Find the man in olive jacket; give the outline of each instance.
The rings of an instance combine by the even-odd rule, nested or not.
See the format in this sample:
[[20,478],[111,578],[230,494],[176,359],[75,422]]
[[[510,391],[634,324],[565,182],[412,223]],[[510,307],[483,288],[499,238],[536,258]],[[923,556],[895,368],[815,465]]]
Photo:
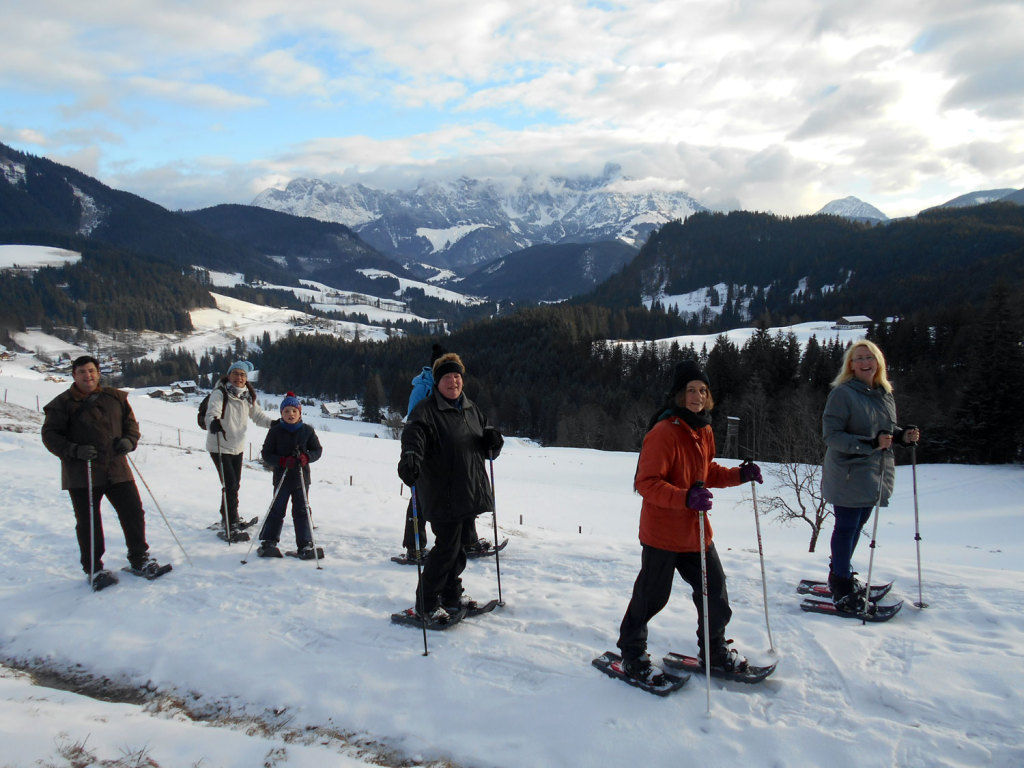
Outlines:
[[[130,566],[137,575],[152,576],[160,567],[149,556],[145,533],[144,509],[126,455],[137,447],[140,436],[139,426],[124,392],[100,385],[100,373],[97,361],[92,356],[82,356],[72,362],[73,384],[44,407],[45,417],[41,432],[44,446],[61,460],[61,487],[68,491],[73,506],[82,567],[96,590],[117,581],[103,566],[105,547],[99,503],[105,495],[117,513],[127,546]],[[94,513],[93,526],[90,525],[90,506]]]

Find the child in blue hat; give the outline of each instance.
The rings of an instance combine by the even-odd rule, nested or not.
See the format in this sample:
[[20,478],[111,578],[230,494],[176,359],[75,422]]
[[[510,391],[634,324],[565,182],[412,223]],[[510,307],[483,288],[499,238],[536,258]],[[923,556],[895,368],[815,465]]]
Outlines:
[[257,551],[258,557],[282,557],[278,546],[289,499],[292,503],[292,516],[298,555],[301,559],[313,559],[318,556],[314,549],[310,520],[306,504],[311,478],[308,465],[322,457],[322,447],[313,427],[302,421],[302,405],[293,392],[288,392],[280,406],[281,418],[273,422],[267,434],[261,453],[263,461],[273,468],[273,482],[276,495],[259,534],[261,543]]

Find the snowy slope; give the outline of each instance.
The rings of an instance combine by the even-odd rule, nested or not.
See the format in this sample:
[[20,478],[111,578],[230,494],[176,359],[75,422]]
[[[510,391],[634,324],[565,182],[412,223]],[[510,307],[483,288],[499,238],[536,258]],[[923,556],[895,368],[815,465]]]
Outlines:
[[[908,604],[918,598],[911,469],[901,466],[892,506],[882,514],[874,565],[876,580],[897,579],[894,597],[908,600],[897,620],[876,626],[801,613],[792,587],[800,577],[824,574],[826,552],[807,553],[809,528],[762,521],[771,627],[780,669],[760,687],[712,683],[712,715],[706,715],[703,679],[662,700],[597,674],[589,660],[612,646],[640,562],[636,533],[639,499],[630,489],[636,454],[541,448],[511,438],[494,468],[500,532],[512,540],[499,561],[504,609],[430,637],[426,658],[420,631],[391,625],[388,614],[412,602],[416,570],[388,562],[399,549],[406,498],[394,471],[400,451],[395,440],[359,436],[367,425],[312,420],[325,446],[324,458],[313,467],[312,509],[328,558],[321,569],[294,559],[241,563],[247,545],[227,546],[205,528],[216,518],[219,488],[190,404],[170,404],[132,395],[144,438],[133,460],[191,559],[187,562],[144,487],[150,544],[157,557],[174,561],[175,570],[154,584],[129,577],[101,594],[91,594],[78,568],[70,504],[59,488],[59,463],[39,444],[37,408],[67,386],[43,381],[20,360],[3,364],[0,448],[6,470],[0,531],[0,655],[6,661],[82,671],[167,695],[223,727],[192,724],[166,699],[148,706],[95,703],[0,676],[0,764],[27,767],[54,756],[61,739],[87,743],[102,760],[145,748],[153,766],[347,765],[372,753],[388,764],[446,759],[463,766],[707,765],[868,767],[1017,766],[1024,764],[1019,725],[1024,679],[1024,517],[1020,513],[1024,474],[1021,467],[918,466],[925,611]],[[772,659],[767,635],[750,487],[716,490],[712,518],[727,573],[734,616],[728,633],[753,661]],[[651,624],[651,652],[694,650],[695,617],[687,591],[679,582],[669,606]],[[270,473],[247,461],[241,491],[244,513],[262,515],[270,499]],[[497,597],[495,561],[477,560],[466,569],[466,590],[477,598]],[[108,509],[108,567],[123,565],[123,541]],[[861,572],[867,571],[867,545],[855,557]],[[265,431],[252,426],[250,434],[256,451]],[[336,734],[349,734],[359,745],[345,748]],[[758,497],[774,492],[771,476]],[[490,516],[479,521],[490,539]]]

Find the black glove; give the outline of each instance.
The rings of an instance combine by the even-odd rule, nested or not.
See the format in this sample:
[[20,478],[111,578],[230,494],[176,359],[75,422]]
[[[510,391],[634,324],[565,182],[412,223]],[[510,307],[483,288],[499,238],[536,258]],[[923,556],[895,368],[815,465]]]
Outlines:
[[135,446],[129,438],[123,437],[114,441],[114,453],[117,455],[126,455],[135,449]]
[[397,471],[400,478],[405,484],[411,487],[415,485],[418,479],[420,472],[420,459],[415,453],[407,452],[402,457],[399,462]]
[[688,490],[686,503],[688,508],[699,511],[709,511],[712,507],[712,502],[713,494],[705,487],[703,483],[696,483]]
[[917,441],[911,441],[907,439],[907,433],[912,430],[918,430],[919,428],[915,425],[909,425],[898,431],[896,438],[903,446],[913,446],[917,445]]
[[73,444],[69,449],[69,455],[76,459],[88,461],[96,459],[98,456],[98,451],[92,444],[81,444],[75,445]]
[[740,469],[740,476],[741,482],[756,482],[763,485],[763,480],[761,471],[758,465],[750,460],[742,462]]
[[880,436],[885,435],[889,435],[893,434],[886,430],[880,430],[872,440],[871,443],[872,448],[877,449],[879,446],[879,440]]
[[210,424],[208,429],[210,433],[217,434],[225,434],[225,431],[219,419],[213,419]]
[[482,448],[484,453],[496,456],[501,451],[504,442],[503,437],[496,428],[488,426],[483,431],[481,439]]

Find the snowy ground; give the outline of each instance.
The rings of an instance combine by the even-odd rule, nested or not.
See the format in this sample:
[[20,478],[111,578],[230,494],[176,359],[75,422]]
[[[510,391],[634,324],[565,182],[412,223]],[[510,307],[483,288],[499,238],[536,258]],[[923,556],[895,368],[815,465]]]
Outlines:
[[[734,617],[728,632],[751,661],[779,660],[777,674],[759,687],[713,682],[710,717],[702,677],[663,700],[602,676],[589,665],[594,656],[612,647],[640,560],[636,532],[639,500],[630,489],[636,454],[541,448],[512,439],[494,467],[501,535],[512,540],[499,561],[503,609],[430,636],[426,658],[420,631],[390,624],[389,614],[412,603],[416,570],[389,562],[399,550],[406,498],[395,472],[399,451],[395,440],[359,436],[372,426],[315,420],[326,451],[314,468],[311,501],[325,563],[247,558],[244,543],[228,547],[205,528],[215,520],[220,488],[190,404],[170,404],[132,395],[144,438],[133,460],[192,562],[186,560],[143,485],[151,548],[176,569],[153,584],[125,575],[117,586],[93,595],[78,567],[70,504],[59,486],[59,463],[40,445],[38,408],[68,385],[44,382],[23,359],[3,364],[0,448],[6,469],[0,530],[0,657],[9,667],[42,666],[72,678],[93,675],[93,690],[141,691],[140,703],[108,703],[31,683],[10,670],[0,676],[0,766],[71,765],[57,757],[83,745],[99,764],[178,766],[298,766],[449,761],[461,766],[661,766],[685,760],[704,766],[1021,766],[1024,762],[1019,723],[1024,683],[1024,515],[1024,468],[918,466],[925,611],[910,606],[918,598],[910,470],[900,467],[894,503],[881,517],[875,561],[876,580],[897,579],[893,597],[907,600],[898,618],[880,626],[801,613],[793,586],[800,577],[823,575],[827,554],[806,552],[809,528],[762,521],[774,655],[769,647],[749,486],[716,491],[712,517],[730,585]],[[695,650],[695,613],[686,590],[679,581],[671,603],[651,624],[651,653]],[[243,511],[262,516],[271,498],[270,474],[249,461],[242,482]],[[471,561],[465,576],[467,591],[479,599],[498,596],[494,559]],[[114,515],[106,507],[108,568],[124,565],[124,545]],[[250,434],[257,452],[265,431],[252,425]],[[864,573],[869,549],[862,545],[856,562]],[[479,525],[490,539],[491,517]]]

